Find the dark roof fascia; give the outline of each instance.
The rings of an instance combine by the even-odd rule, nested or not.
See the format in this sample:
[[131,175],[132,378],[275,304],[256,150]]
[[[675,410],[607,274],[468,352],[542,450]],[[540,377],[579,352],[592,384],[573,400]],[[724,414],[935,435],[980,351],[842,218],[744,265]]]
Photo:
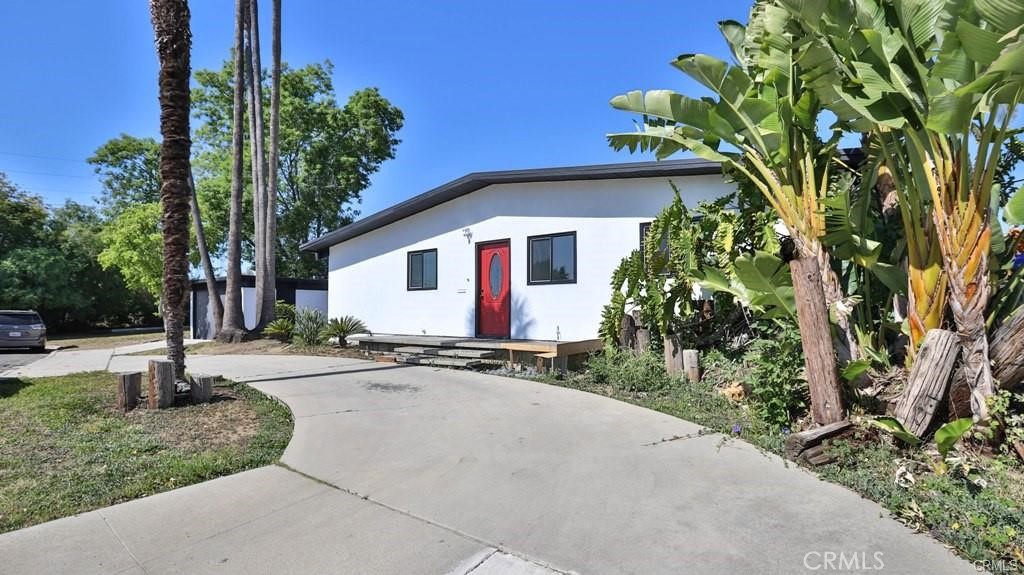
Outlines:
[[303,244],[299,249],[321,255],[332,246],[393,223],[410,216],[491,185],[501,184],[645,178],[721,174],[720,163],[699,159],[685,159],[658,162],[643,162],[485,172],[472,173],[416,196]]
[[[288,288],[307,290],[317,290],[326,291],[328,288],[328,279],[300,278],[277,278],[276,285],[277,289]],[[207,291],[206,279],[194,279],[190,281],[192,291]],[[249,275],[241,275],[241,286],[250,288],[255,287],[255,276]],[[226,278],[220,277],[214,280],[219,291],[226,286]]]

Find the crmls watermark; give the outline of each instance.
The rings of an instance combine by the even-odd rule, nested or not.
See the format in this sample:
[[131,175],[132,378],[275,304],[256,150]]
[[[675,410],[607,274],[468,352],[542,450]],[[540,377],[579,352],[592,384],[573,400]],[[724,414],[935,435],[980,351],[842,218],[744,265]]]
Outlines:
[[805,554],[803,560],[804,567],[809,570],[816,571],[872,571],[883,570],[885,566],[882,552],[875,552],[870,554],[866,552],[857,552],[813,551]]
[[972,563],[978,572],[983,572],[987,571],[994,574],[1005,573],[1018,573],[1024,570],[1024,566],[1018,560],[977,560]]

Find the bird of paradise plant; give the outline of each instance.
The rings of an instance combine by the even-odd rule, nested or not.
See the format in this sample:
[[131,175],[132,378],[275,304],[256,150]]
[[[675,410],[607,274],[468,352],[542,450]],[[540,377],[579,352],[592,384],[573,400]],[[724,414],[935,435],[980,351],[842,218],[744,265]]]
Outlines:
[[972,408],[975,420],[987,420],[986,398],[994,391],[984,319],[990,293],[988,260],[991,244],[991,193],[1000,151],[1014,111],[1021,98],[1024,51],[1021,32],[1024,22],[1024,5],[1010,0],[776,0],[806,33],[797,37],[804,80],[839,119],[854,130],[871,133],[883,150],[883,156],[896,182],[908,247],[912,337],[917,343],[928,329],[941,327],[947,299],[960,336],[965,373],[972,390]]

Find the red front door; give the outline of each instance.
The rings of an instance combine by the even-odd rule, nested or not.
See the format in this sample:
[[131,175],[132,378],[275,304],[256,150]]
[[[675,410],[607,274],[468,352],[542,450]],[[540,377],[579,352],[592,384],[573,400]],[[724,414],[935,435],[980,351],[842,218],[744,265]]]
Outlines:
[[477,245],[478,273],[477,336],[483,337],[510,338],[511,313],[510,272],[510,249],[508,240],[485,243]]

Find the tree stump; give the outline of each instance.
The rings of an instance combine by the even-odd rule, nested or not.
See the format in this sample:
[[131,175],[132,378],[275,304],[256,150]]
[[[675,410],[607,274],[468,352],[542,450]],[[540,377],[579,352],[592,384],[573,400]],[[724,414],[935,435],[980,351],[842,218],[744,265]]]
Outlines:
[[190,376],[190,399],[193,404],[203,403],[207,403],[212,399],[213,385],[217,378],[214,376],[202,374],[198,374]]
[[836,361],[829,320],[818,262],[815,258],[800,258],[789,261],[797,309],[797,316],[805,359],[805,368],[810,394],[813,422],[820,424],[827,424],[841,421],[845,418],[836,367]]
[[683,351],[677,337],[673,336],[666,336],[664,339],[664,359],[666,372],[671,376],[677,376],[683,372]]
[[1018,310],[1013,317],[1007,319],[992,335],[990,349],[990,356],[993,367],[993,377],[997,380],[999,389],[1013,390],[1024,384],[1024,310]]
[[691,383],[696,383],[700,381],[699,353],[698,350],[692,349],[684,349],[682,353],[683,369],[687,379]]
[[636,333],[635,346],[633,350],[635,354],[642,354],[650,349],[651,337],[650,329],[644,328],[637,328]]
[[125,372],[117,374],[117,408],[126,413],[137,407],[141,391],[141,372]]
[[631,350],[635,348],[636,344],[636,330],[637,332],[636,322],[632,316],[628,314],[623,316],[620,327],[619,340],[619,344],[622,349]]
[[169,407],[173,404],[175,392],[175,386],[174,363],[168,359],[149,360],[148,409],[163,409]]
[[960,348],[957,334],[946,330],[932,329],[927,332],[916,357],[905,388],[895,408],[894,415],[906,429],[918,437],[922,437],[929,427],[940,404],[945,400]]

